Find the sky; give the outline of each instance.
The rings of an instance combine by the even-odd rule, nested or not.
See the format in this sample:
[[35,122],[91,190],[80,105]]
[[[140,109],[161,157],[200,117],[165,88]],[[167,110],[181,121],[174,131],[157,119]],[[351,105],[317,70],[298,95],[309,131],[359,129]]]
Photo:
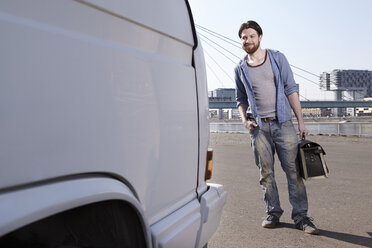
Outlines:
[[[195,24],[223,35],[240,43],[238,32],[240,25],[248,20],[254,20],[259,23],[263,31],[263,38],[260,47],[278,50],[284,53],[290,64],[312,73],[310,74],[292,67],[293,72],[301,76],[295,75],[295,80],[300,86],[300,100],[334,100],[334,93],[318,89],[319,78],[311,74],[319,75],[323,72],[330,72],[335,69],[341,69],[372,70],[372,0],[307,0],[189,0]],[[209,90],[220,88],[234,88],[234,67],[239,61],[238,57],[243,58],[245,53],[240,47],[236,47],[224,42],[202,30],[202,28],[197,28],[205,54]],[[214,48],[216,48],[226,55],[224,56]],[[221,47],[216,46],[212,41],[220,45]],[[232,53],[227,53],[223,48]]]

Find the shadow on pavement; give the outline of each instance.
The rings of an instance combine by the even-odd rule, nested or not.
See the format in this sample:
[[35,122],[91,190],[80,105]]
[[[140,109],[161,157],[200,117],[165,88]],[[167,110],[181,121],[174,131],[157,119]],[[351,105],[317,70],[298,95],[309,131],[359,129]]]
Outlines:
[[[372,247],[372,238],[364,237],[346,233],[335,232],[324,230],[320,230],[320,235],[323,236],[339,240],[353,244],[354,244],[367,247]],[[369,235],[371,234],[369,233],[368,233]]]
[[[319,236],[322,236],[342,241],[353,244],[372,248],[372,238],[360,236],[355,235],[351,234],[336,232],[320,229],[319,228],[320,232]],[[293,224],[281,222],[279,223],[281,224],[276,227],[279,228],[286,228],[295,229],[295,225]],[[367,232],[368,235],[372,237],[372,232]]]

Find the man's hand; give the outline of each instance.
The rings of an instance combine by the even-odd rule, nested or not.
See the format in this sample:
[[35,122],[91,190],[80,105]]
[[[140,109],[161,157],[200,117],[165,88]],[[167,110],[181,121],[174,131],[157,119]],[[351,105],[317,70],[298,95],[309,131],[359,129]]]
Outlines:
[[244,104],[240,104],[238,107],[239,112],[242,119],[243,124],[246,129],[250,132],[255,128],[258,126],[254,121],[247,119],[246,114],[247,116],[247,113],[248,105]]
[[256,127],[259,126],[254,122],[249,120],[245,120],[243,123],[244,127],[250,132]]
[[303,122],[299,122],[298,124],[299,134],[299,138],[302,139],[303,137],[308,135],[308,131],[304,123]]

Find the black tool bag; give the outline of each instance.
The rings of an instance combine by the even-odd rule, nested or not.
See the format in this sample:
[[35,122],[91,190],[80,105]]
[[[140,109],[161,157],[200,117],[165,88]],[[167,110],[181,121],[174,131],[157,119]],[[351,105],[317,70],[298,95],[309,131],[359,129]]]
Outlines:
[[314,142],[304,139],[302,139],[298,145],[298,156],[297,156],[299,167],[299,171],[301,176],[306,180],[310,178],[321,178],[328,177],[329,171],[324,158],[325,152],[323,148],[318,144]]

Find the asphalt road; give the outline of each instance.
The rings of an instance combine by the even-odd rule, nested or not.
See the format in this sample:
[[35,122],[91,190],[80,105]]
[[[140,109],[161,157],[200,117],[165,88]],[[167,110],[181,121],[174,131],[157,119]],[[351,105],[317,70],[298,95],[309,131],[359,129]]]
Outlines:
[[248,134],[211,134],[211,145],[214,149],[214,168],[211,182],[223,184],[228,192],[228,196],[219,228],[210,241],[208,248],[272,247],[372,247],[372,139],[359,138],[329,137],[310,136],[309,139],[321,144],[327,153],[325,157],[330,171],[330,177],[326,179],[314,179],[305,182],[309,200],[309,216],[314,217],[314,222],[320,230],[320,235],[310,235],[296,229],[290,217],[291,207],[289,203],[285,176],[276,157],[276,177],[282,206],[284,213],[281,219],[281,225],[274,229],[266,229],[261,227],[262,220],[266,217],[265,208],[262,198],[262,192],[259,185],[259,172],[254,162]]

